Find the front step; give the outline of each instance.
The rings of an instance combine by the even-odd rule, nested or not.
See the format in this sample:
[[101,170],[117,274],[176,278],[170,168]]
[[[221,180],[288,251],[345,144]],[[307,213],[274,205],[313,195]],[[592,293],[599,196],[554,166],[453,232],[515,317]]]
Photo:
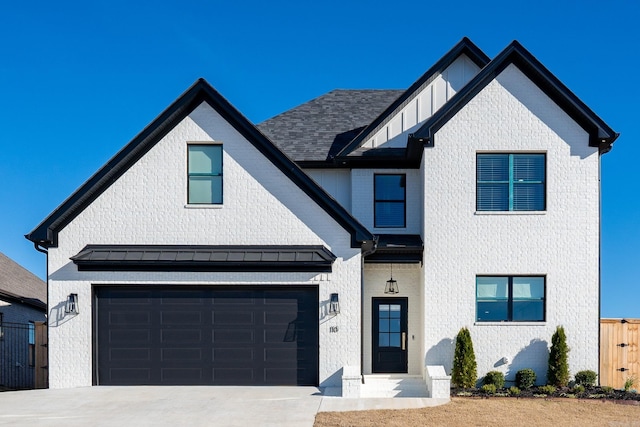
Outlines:
[[364,375],[364,382],[361,386],[360,397],[365,398],[405,397],[420,398],[429,397],[424,379],[420,376],[401,374],[374,374],[372,375]]

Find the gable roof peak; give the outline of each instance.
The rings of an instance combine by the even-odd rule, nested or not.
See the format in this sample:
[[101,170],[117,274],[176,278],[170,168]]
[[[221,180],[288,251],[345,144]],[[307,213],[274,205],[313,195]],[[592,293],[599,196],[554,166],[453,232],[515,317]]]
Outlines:
[[333,157],[340,157],[348,155],[362,146],[372,134],[376,132],[394,116],[398,110],[402,108],[417,96],[424,85],[432,81],[459,57],[465,55],[480,68],[483,68],[486,64],[490,62],[490,58],[477,46],[467,37],[465,36],[419,78],[401,95],[391,104],[372,122],[367,126],[348,144]]
[[352,246],[357,247],[363,242],[372,240],[373,236],[368,230],[320,187],[262,133],[203,78],[199,78],[181,95],[77,190],[25,237],[37,245],[47,248],[58,246],[58,233],[83,211],[139,160],[180,122],[204,102],[213,109],[289,179],[292,181],[339,224],[351,234]]
[[521,44],[517,40],[513,40],[464,87],[457,93],[437,112],[429,119],[415,132],[409,136],[409,141],[418,142],[428,146],[434,146],[434,134],[441,127],[507,67],[513,64],[521,71],[589,134],[589,145],[599,148],[601,154],[608,152],[619,135],[585,104]]

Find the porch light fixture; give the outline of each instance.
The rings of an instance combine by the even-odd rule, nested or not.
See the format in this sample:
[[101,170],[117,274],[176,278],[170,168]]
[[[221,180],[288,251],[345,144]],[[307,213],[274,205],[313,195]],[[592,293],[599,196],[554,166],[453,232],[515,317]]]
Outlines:
[[76,293],[72,293],[68,295],[65,306],[65,314],[71,314],[76,315],[79,313],[78,306],[78,296]]
[[329,314],[336,315],[340,313],[340,311],[339,298],[338,293],[333,293],[330,295],[329,310]]
[[392,274],[392,263],[391,265],[391,274],[390,278],[386,283],[384,293],[387,294],[395,294],[399,293],[399,288],[397,284],[397,281],[393,279]]

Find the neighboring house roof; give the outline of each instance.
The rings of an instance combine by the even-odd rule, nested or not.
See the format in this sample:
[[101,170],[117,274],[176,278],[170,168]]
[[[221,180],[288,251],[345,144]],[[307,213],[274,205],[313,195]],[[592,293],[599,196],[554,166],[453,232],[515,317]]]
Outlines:
[[331,272],[331,268],[336,256],[323,246],[313,245],[273,245],[267,246],[225,245],[87,245],[76,255],[71,258],[80,271],[244,271]]
[[334,90],[256,125],[258,129],[271,139],[277,146],[296,162],[325,162],[334,156],[404,92],[401,90]]
[[491,59],[466,37],[465,37],[439,60],[417,80],[400,96],[390,105],[356,137],[339,152],[335,156],[345,156],[350,154],[357,149],[382,127],[386,124],[403,108],[409,103],[429,84],[458,58],[462,55],[465,55],[479,67],[483,68]]
[[208,104],[280,170],[346,230],[351,234],[352,247],[357,247],[366,242],[368,246],[373,240],[373,235],[306,174],[210,85],[203,79],[199,79],[193,85],[120,151],[41,223],[25,237],[38,245],[45,247],[56,247],[58,233],[88,206],[182,120],[204,101]]
[[509,65],[514,64],[548,96],[589,134],[589,146],[598,147],[601,153],[608,152],[619,135],[613,130],[545,67],[517,41],[513,41],[484,68],[463,88],[457,93],[437,112],[420,127],[414,134],[409,136],[409,140],[417,141],[427,146],[434,146],[434,133],[439,129]]
[[2,253],[0,253],[0,299],[9,301],[22,303],[40,309],[46,310],[47,291],[45,282],[12,260]]

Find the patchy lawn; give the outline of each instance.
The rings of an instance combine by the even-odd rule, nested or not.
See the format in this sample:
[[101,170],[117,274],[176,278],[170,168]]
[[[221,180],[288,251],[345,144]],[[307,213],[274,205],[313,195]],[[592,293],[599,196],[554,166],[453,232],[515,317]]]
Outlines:
[[343,426],[403,426],[513,426],[524,425],[529,426],[632,427],[640,427],[640,405],[613,403],[609,401],[573,399],[516,398],[504,398],[495,397],[487,399],[467,398],[453,398],[450,403],[442,406],[418,409],[339,412],[326,412],[317,414],[314,427]]

